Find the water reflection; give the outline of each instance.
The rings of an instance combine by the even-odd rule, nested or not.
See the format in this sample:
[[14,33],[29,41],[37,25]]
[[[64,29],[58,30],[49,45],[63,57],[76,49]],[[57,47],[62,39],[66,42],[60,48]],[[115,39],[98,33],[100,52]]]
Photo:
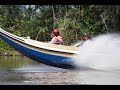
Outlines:
[[0,84],[8,84],[15,83],[13,84],[17,83],[21,83],[23,81],[27,80],[26,77],[23,76],[23,73],[19,72],[15,72],[15,69],[29,65],[36,64],[39,62],[36,62],[24,56],[13,56],[15,57],[11,56],[0,56]]
[[43,64],[30,59],[24,56],[14,56],[16,57],[10,56],[0,56],[0,85],[17,85],[15,84],[20,85],[18,84],[22,85],[26,85],[27,83],[27,85],[40,84],[72,84],[72,78],[70,77],[74,77],[72,76],[77,75],[73,72],[70,72],[70,71],[66,69],[58,68],[46,65]]
[[0,68],[3,70],[11,70],[15,72],[49,72],[53,71],[54,72],[62,70],[62,71],[67,69],[58,68],[46,65],[43,64],[36,61],[30,59],[24,56],[14,56],[16,57],[10,56],[1,56],[0,59]]
[[78,71],[72,70],[63,69],[50,66],[46,65],[40,63],[25,57],[21,57],[17,56],[13,57],[12,56],[8,57],[1,56],[0,59],[0,85],[62,85],[60,84],[64,85],[73,84],[71,85],[80,84],[78,85],[83,84],[109,84],[107,85],[115,84],[113,85],[118,84],[116,85],[120,84],[120,70],[108,71],[98,70],[94,70],[82,68],[79,70]]
[[24,66],[31,64],[37,64],[37,62],[31,60],[23,56],[14,56],[16,57],[10,56],[0,56],[0,68],[6,70],[11,70]]

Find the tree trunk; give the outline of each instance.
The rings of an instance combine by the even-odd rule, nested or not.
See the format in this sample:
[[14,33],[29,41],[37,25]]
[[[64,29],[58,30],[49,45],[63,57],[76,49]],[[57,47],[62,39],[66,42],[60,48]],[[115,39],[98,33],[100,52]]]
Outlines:
[[53,28],[54,28],[56,23],[56,19],[54,10],[54,6],[52,4],[52,8],[53,16]]

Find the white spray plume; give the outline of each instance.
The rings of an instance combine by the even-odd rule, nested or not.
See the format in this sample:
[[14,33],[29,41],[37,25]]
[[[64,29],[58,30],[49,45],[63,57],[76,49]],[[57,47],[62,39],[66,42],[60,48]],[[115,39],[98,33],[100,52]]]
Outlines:
[[108,34],[102,35],[92,38],[92,40],[87,40],[86,43],[85,41],[83,45],[79,47],[79,51],[75,61],[76,65],[78,65],[80,67],[86,67],[96,69],[101,69],[103,70],[108,69],[112,69],[112,70],[116,69],[120,69],[120,34],[116,34],[115,33],[111,34]]

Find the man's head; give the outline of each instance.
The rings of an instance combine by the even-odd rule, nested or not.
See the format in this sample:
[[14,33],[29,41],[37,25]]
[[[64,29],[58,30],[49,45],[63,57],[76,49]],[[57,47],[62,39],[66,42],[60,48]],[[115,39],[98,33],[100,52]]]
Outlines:
[[53,32],[55,36],[58,36],[59,35],[59,31],[58,28],[55,28]]
[[56,33],[60,32],[59,31],[58,28],[55,28],[53,32]]

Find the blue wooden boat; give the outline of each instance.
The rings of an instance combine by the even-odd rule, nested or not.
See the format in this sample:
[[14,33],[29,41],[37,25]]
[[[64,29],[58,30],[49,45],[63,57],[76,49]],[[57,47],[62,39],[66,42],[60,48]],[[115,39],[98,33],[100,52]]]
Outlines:
[[74,62],[74,58],[78,51],[78,48],[74,46],[57,45],[53,44],[46,43],[37,41],[29,38],[30,37],[25,38],[14,35],[13,34],[6,31],[0,28],[0,38],[2,38],[2,39],[16,50],[26,56],[32,59],[41,63],[56,67],[67,69],[75,69],[76,67],[75,63]]

